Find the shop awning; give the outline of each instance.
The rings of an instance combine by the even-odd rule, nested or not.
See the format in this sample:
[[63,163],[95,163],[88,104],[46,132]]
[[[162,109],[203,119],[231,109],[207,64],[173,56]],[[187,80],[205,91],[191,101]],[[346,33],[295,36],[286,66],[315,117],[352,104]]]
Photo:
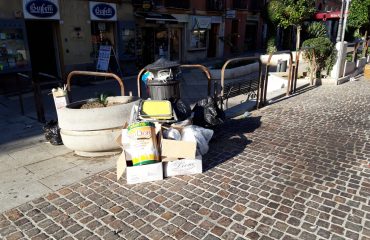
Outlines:
[[150,21],[160,23],[177,23],[178,21],[176,18],[169,14],[156,13],[152,12],[143,12],[141,13],[135,13],[136,17],[144,18],[146,21]]
[[314,17],[315,19],[319,20],[323,20],[325,21],[327,19],[339,19],[341,15],[341,11],[334,11],[330,12],[320,12],[315,14]]

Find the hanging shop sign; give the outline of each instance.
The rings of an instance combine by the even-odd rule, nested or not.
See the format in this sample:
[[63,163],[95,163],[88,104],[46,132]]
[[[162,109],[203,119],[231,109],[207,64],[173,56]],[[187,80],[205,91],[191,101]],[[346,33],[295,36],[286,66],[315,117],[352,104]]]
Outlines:
[[117,21],[117,17],[116,4],[111,3],[95,2],[89,2],[90,14],[90,19],[93,20],[98,20],[113,21]]
[[226,13],[225,17],[229,19],[234,19],[236,16],[236,10],[227,10]]
[[210,29],[211,27],[211,23],[212,19],[211,17],[201,16],[192,16],[192,20],[193,24],[192,29]]
[[59,4],[58,0],[23,0],[23,6],[24,18],[27,19],[52,19],[59,20],[60,18],[59,8]]

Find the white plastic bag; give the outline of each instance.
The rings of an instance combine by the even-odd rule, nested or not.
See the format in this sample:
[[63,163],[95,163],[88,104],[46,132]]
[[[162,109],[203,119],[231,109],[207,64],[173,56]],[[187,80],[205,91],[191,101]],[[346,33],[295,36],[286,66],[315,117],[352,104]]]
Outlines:
[[170,129],[166,129],[163,131],[163,135],[164,139],[179,140],[177,141],[181,140],[181,134],[178,130],[173,128],[168,128]]
[[208,144],[211,139],[213,135],[213,130],[208,129],[193,125],[189,126],[186,126],[182,131],[182,138],[181,140],[185,141],[189,141],[196,142],[197,144],[197,155],[203,155],[207,153],[209,149],[209,145]]

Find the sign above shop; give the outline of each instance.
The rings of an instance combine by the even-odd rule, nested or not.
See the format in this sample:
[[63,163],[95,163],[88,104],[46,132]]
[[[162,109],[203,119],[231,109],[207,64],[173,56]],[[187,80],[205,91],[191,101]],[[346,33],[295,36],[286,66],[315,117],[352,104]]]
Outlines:
[[94,2],[89,2],[90,14],[90,19],[93,20],[98,20],[113,21],[117,21],[116,6],[117,5],[112,3]]
[[211,17],[201,16],[193,16],[193,29],[210,29],[211,27],[211,23],[212,19]]
[[236,10],[227,10],[226,12],[226,16],[225,17],[230,19],[234,19],[236,16]]
[[248,15],[247,17],[247,21],[259,21],[259,15]]
[[27,19],[52,19],[59,20],[60,18],[59,9],[59,5],[58,0],[23,0],[23,4],[24,18]]

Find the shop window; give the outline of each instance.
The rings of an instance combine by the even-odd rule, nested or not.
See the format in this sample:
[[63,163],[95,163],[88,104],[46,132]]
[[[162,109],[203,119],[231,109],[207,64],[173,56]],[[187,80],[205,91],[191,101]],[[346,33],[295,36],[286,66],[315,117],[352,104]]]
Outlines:
[[109,45],[114,47],[114,36],[113,29],[114,31],[113,23],[102,22],[92,21],[91,24],[91,32],[92,36],[91,36],[93,48],[91,53],[92,57],[97,57],[98,52],[100,45]]
[[155,33],[155,58],[157,59],[163,57],[168,57],[168,33],[166,29],[157,29]]
[[27,66],[29,65],[27,54],[23,32],[23,29],[19,28],[19,29],[15,28],[11,29],[0,29],[0,73],[7,71],[10,71]]
[[191,39],[190,44],[190,48],[195,49],[199,49],[206,48],[207,38],[207,30],[205,29],[194,29],[191,33],[190,37]]
[[135,31],[134,29],[124,28],[121,31],[122,49],[123,52],[122,53],[125,59],[126,58],[130,58],[135,57]]

